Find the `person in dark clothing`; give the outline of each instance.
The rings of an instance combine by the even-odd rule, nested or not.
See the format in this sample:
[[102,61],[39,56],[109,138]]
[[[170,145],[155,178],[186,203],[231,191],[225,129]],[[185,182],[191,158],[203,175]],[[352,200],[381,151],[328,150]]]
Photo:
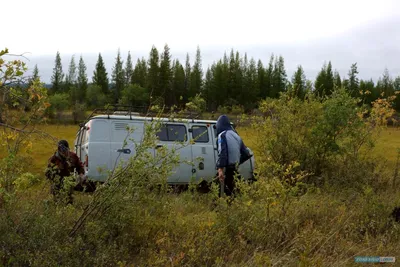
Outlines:
[[224,182],[224,193],[228,196],[234,195],[235,187],[235,183],[234,178],[238,173],[238,166],[249,159],[252,156],[241,138],[233,128],[230,122],[228,117],[225,115],[221,115],[217,121],[216,128],[218,137],[217,139],[218,157],[216,165],[218,172],[218,177],[221,183]]
[[[85,180],[84,173],[84,168],[78,156],[73,152],[69,150],[69,143],[65,140],[60,140],[58,143],[58,148],[54,155],[49,158],[47,167],[45,175],[52,183],[50,190],[56,200],[60,195],[61,189],[63,188],[65,177],[71,176],[73,174],[78,174],[80,181]],[[68,196],[67,203],[72,203],[73,201],[72,195],[73,187],[71,187],[67,194]]]

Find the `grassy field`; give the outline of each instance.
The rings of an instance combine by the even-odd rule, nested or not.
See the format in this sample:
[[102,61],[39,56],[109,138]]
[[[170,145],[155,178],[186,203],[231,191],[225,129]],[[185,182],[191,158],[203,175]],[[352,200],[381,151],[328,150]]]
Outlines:
[[[389,166],[394,166],[397,156],[397,149],[400,148],[400,128],[386,128],[381,134],[376,145],[375,150],[376,155],[381,156],[388,161]],[[50,139],[46,139],[35,137],[33,143],[32,152],[32,156],[34,159],[34,163],[32,167],[31,172],[35,174],[39,174],[43,173],[47,163],[48,158],[52,155],[56,148],[55,144]],[[76,134],[80,126],[75,125],[42,125],[37,128],[59,139],[66,139],[69,143],[72,150]],[[239,128],[238,131],[243,138],[247,146],[254,149],[254,142],[255,138],[251,131],[243,128]],[[5,152],[3,148],[0,151],[0,156],[4,156]]]
[[[45,138],[34,135],[32,137],[32,150],[31,155],[34,159],[34,163],[32,166],[31,172],[35,174],[43,174],[45,169],[47,165],[47,161],[54,152],[56,148],[56,144],[49,138]],[[72,150],[75,139],[75,136],[80,126],[74,125],[39,125],[37,129],[51,135],[59,140],[62,139],[66,139],[69,143]],[[0,149],[0,158],[4,156],[6,152],[3,146]]]

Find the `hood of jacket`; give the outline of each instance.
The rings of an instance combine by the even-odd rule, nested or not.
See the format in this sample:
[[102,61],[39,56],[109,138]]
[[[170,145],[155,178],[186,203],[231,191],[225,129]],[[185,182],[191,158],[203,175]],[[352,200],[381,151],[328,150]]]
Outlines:
[[222,132],[228,130],[232,130],[232,127],[228,118],[226,115],[221,115],[218,119],[216,125],[217,135],[218,135]]

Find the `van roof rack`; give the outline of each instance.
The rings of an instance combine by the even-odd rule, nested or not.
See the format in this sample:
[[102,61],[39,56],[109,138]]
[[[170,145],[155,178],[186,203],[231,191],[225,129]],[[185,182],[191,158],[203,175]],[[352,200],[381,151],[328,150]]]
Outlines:
[[112,104],[102,108],[97,108],[93,110],[93,111],[87,118],[83,124],[84,126],[94,115],[107,115],[108,118],[110,118],[110,115],[124,115],[129,116],[132,120],[132,116],[141,117],[171,117],[173,114],[173,118],[178,118],[191,119],[193,123],[195,119],[199,119],[201,114],[197,112],[188,111],[186,110],[168,107],[158,108],[160,109],[155,109],[150,106],[132,106]]

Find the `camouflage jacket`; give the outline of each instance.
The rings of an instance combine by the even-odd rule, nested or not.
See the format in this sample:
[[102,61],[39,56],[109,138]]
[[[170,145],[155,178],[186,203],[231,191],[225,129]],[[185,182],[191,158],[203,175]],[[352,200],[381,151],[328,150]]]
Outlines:
[[69,154],[69,158],[65,159],[60,156],[59,156],[58,152],[55,152],[53,156],[49,158],[48,163],[47,169],[45,174],[47,178],[53,181],[56,176],[58,176],[61,178],[69,176],[73,174],[75,169],[78,174],[84,174],[84,169],[83,165],[78,157],[75,153],[70,151]]

